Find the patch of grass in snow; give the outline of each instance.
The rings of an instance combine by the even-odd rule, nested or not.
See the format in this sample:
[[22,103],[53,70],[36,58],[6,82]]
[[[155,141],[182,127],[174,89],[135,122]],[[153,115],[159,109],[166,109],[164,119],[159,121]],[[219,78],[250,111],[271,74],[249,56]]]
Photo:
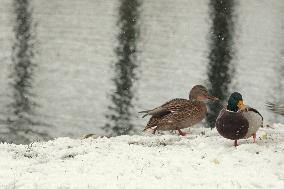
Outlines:
[[66,154],[65,154],[60,158],[63,160],[68,159],[72,159],[79,154],[77,153],[69,153],[71,154],[68,153]]
[[182,140],[182,138],[178,136],[164,135],[162,136],[158,136],[143,138],[145,137],[140,137],[130,138],[132,139],[128,141],[129,146],[130,145],[140,145],[150,147],[155,147],[162,146],[173,145],[173,144]]
[[24,148],[19,148],[14,150],[14,156],[13,156],[15,159],[23,157],[30,158],[28,159],[33,158],[34,158],[38,157],[39,153],[40,152],[35,151],[32,146],[32,144],[30,145],[28,145]]

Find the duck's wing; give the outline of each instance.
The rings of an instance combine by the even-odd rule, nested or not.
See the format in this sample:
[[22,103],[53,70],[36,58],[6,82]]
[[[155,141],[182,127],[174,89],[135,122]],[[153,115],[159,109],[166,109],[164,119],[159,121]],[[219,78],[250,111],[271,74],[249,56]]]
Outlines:
[[172,100],[171,100],[160,106],[150,110],[147,110],[139,112],[140,113],[144,113],[143,118],[147,116],[148,115],[150,115],[154,117],[161,117],[166,115],[172,112],[179,111],[185,107],[186,103],[188,103],[188,100],[184,99],[177,98]]
[[267,102],[266,105],[268,109],[277,114],[284,116],[284,105],[278,105],[274,103],[270,102]]
[[253,108],[249,107],[248,106],[247,111],[251,111],[258,114],[262,119],[263,122],[263,117],[260,113],[260,112]]
[[247,133],[244,138],[246,138],[250,137],[258,131],[259,127],[263,127],[263,117],[258,110],[255,109],[251,107],[247,106],[244,110],[241,111],[244,118],[248,121],[249,125],[249,127]]
[[171,110],[169,113],[159,117],[155,116],[152,116],[147,124],[145,128],[145,130],[149,128],[158,127],[159,129],[157,130],[173,130],[177,128],[183,128],[183,127],[192,125],[199,121],[203,119],[203,113],[205,116],[205,113],[201,104],[188,101],[183,103],[181,105],[169,108]]

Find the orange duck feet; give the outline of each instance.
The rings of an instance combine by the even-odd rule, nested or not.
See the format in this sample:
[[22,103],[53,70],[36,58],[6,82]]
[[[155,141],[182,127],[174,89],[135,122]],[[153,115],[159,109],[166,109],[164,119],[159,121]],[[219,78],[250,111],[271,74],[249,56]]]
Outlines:
[[238,145],[237,140],[234,141],[234,146],[237,147]]
[[180,135],[182,136],[186,136],[187,134],[183,132],[179,129],[177,129]]
[[253,143],[256,143],[256,133],[255,133],[251,136],[253,136]]

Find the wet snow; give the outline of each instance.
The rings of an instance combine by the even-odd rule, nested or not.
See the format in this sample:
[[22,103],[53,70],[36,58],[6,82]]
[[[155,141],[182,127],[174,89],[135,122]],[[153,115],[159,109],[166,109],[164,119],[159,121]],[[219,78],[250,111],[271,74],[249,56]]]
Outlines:
[[35,142],[29,145],[0,144],[0,188],[39,188],[43,189],[48,188],[161,188],[233,188],[283,188],[284,184],[284,125],[274,123],[273,127],[261,128],[257,134],[257,144],[253,143],[252,138],[239,141],[240,146],[235,148],[232,141],[221,137],[216,130],[201,128],[193,128],[185,138],[175,134],[153,135],[146,133],[139,135],[108,138],[103,137],[95,139],[91,138],[84,139],[59,138],[46,142]]

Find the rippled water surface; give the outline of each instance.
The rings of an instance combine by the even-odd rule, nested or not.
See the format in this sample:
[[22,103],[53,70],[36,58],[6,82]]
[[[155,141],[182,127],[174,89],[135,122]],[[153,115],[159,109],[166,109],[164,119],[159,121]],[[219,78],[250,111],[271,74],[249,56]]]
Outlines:
[[[100,128],[112,122],[111,115],[129,123],[139,130],[142,129],[147,120],[139,118],[138,111],[154,107],[172,98],[180,97],[187,98],[190,88],[196,84],[210,85],[208,74],[209,55],[212,50],[212,27],[213,23],[212,8],[209,0],[192,1],[184,0],[177,1],[171,0],[150,0],[136,1],[132,8],[127,8],[128,2],[124,0],[79,0],[34,0],[29,3],[27,10],[31,15],[32,19],[29,33],[33,36],[33,45],[28,48],[33,52],[32,62],[36,65],[33,71],[32,86],[29,90],[34,94],[32,98],[36,104],[32,118],[36,120],[40,128],[47,131],[51,136],[79,136],[90,132],[105,133]],[[283,101],[284,67],[284,1],[280,0],[269,1],[249,0],[244,0],[233,3],[232,20],[231,25],[233,29],[230,33],[232,39],[230,67],[235,69],[231,76],[232,82],[228,84],[229,91],[241,91],[246,103],[258,109],[265,117],[266,123],[284,120],[267,111],[265,107],[265,101]],[[0,5],[0,105],[1,119],[6,120],[11,113],[9,104],[14,102],[13,91],[9,83],[13,82],[11,75],[14,63],[12,58],[18,51],[12,48],[17,42],[15,27],[17,23],[15,8],[17,3],[26,3],[21,1],[1,0]],[[128,112],[130,117],[118,115],[120,111]],[[117,107],[121,102],[129,105],[125,107]],[[4,133],[6,125],[5,120],[2,127]],[[130,77],[123,78],[126,72]],[[126,67],[125,62],[131,62]],[[128,98],[124,102],[126,94]]]

